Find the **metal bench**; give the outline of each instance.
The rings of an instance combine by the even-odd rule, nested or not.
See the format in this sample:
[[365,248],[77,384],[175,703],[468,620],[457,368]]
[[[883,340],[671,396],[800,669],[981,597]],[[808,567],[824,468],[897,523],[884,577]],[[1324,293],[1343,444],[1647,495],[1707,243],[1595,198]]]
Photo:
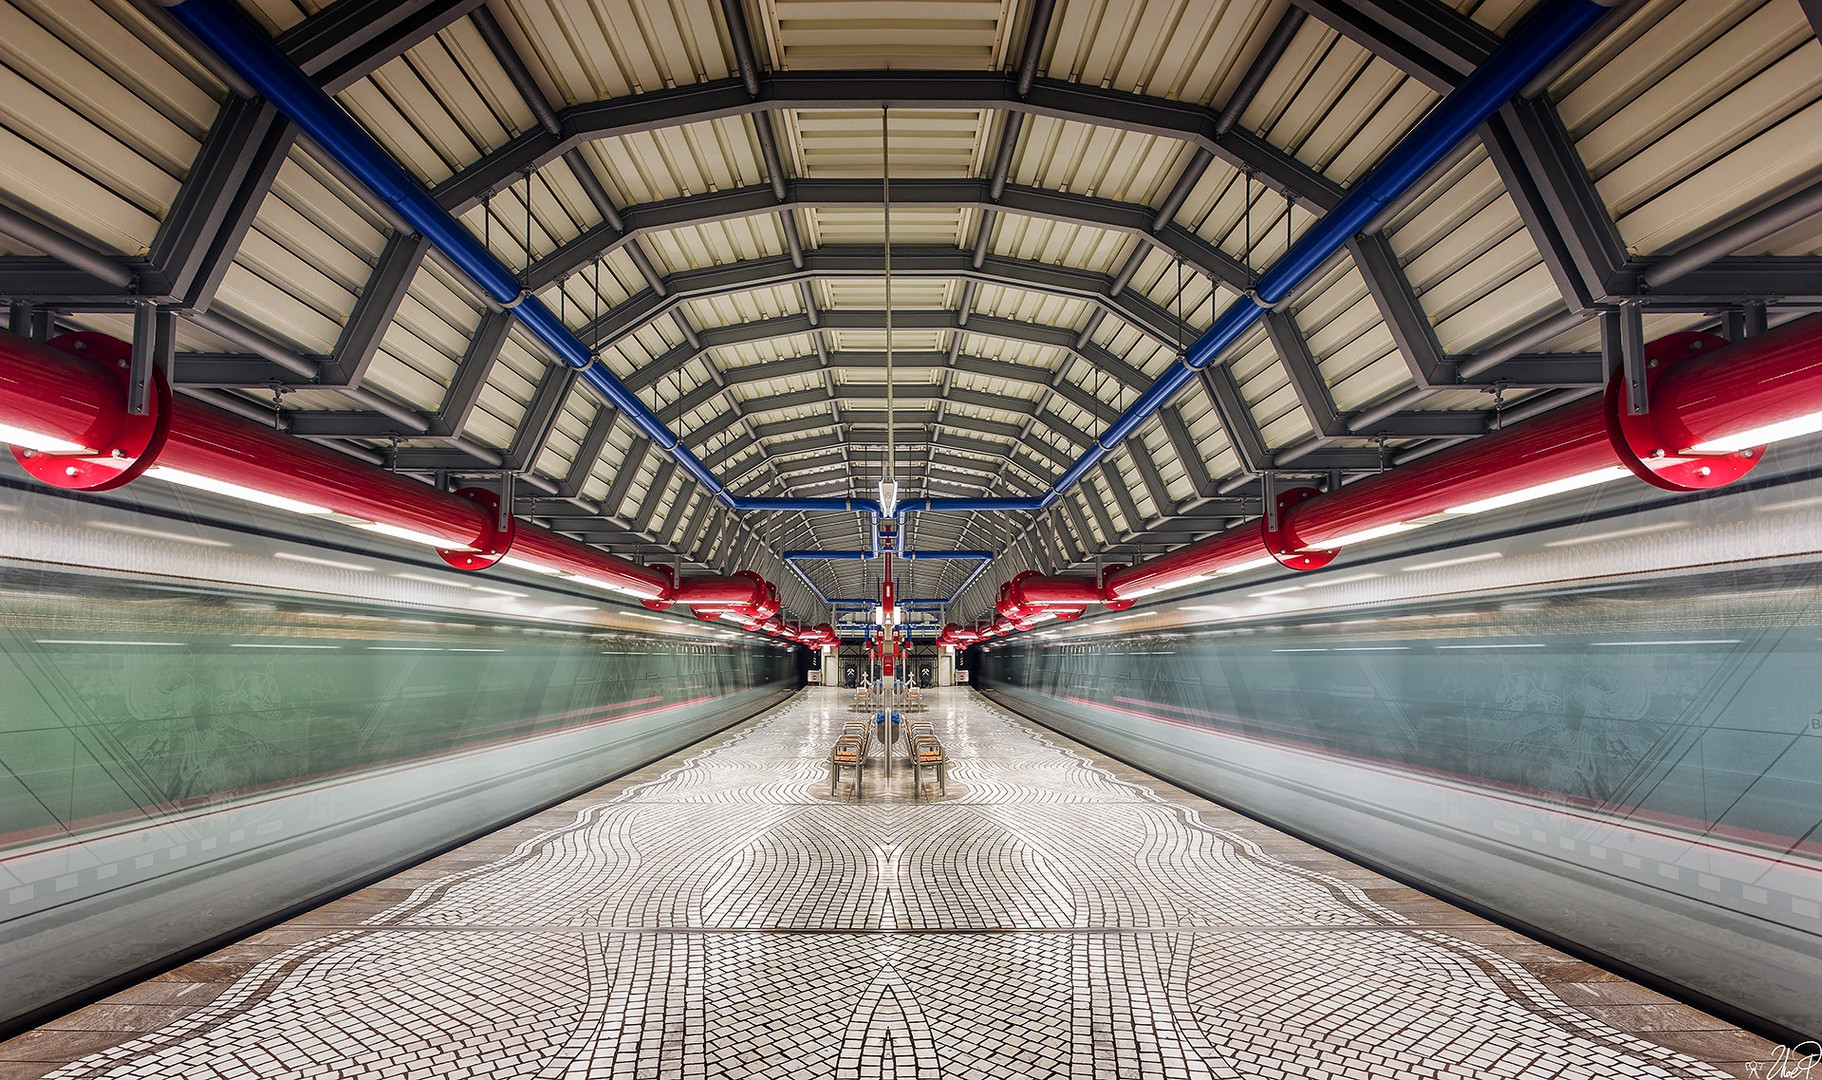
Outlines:
[[860,735],[844,733],[836,742],[829,757],[830,777],[830,797],[836,795],[841,779],[843,769],[851,769],[853,774],[854,793],[857,798],[861,795],[866,761],[866,745]]
[[946,796],[946,754],[941,743],[933,734],[919,735],[913,734],[910,757],[913,772],[912,777],[914,798],[921,798],[926,770],[934,771],[940,795]]

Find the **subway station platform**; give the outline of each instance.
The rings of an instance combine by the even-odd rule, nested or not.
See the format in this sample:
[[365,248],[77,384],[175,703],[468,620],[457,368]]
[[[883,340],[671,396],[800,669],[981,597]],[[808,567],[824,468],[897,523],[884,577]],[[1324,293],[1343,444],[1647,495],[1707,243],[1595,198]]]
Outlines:
[[902,762],[890,782],[870,769],[865,796],[829,798],[825,754],[850,713],[848,692],[814,687],[717,738],[0,1045],[0,1078],[201,1077],[905,1077],[1120,1077],[1679,1078],[1769,1075],[1778,1048],[1748,1033],[1091,752],[962,688],[929,692],[927,712],[953,759],[947,797],[913,799]]

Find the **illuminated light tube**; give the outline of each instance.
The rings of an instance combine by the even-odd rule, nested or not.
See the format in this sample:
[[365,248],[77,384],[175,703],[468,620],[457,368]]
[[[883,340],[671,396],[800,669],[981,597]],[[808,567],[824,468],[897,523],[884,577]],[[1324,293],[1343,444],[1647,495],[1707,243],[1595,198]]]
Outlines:
[[[1589,397],[1286,508],[1279,518],[1282,530],[1292,536],[1347,540],[1389,526],[1498,509],[1615,480],[1627,475],[1608,435],[1605,400]],[[1822,426],[1822,315],[1811,315],[1749,339],[1691,356],[1665,371],[1652,388],[1651,415],[1670,445],[1707,450],[1763,441],[1772,436],[1792,438]],[[1265,544],[1256,520],[1107,576],[1106,597],[1121,601],[1179,584],[1193,577],[1264,565]]]
[[382,535],[395,539],[439,549],[450,549],[473,550],[468,545],[453,542],[449,539],[386,523],[370,521],[366,522],[348,522],[352,527]]
[[0,442],[28,450],[55,453],[77,453],[93,449],[82,444],[25,428],[0,423]]
[[1329,539],[1306,543],[1307,550],[1317,550],[1345,548],[1424,527],[1430,522],[1396,522]]
[[333,512],[326,508],[283,496],[271,494],[222,480],[161,466],[153,466],[143,475],[167,482],[268,507],[306,515],[326,515]]
[[[549,575],[562,575],[564,571],[535,562],[519,558],[508,554],[500,560],[502,564],[529,571]],[[592,584],[599,584],[609,588],[619,588],[606,583],[578,578],[578,580],[588,580]]]
[[[180,394],[172,403],[169,435],[154,465],[217,485],[231,485],[230,494],[282,500],[354,522],[373,523],[371,530],[447,550],[483,550],[494,536],[494,512],[478,502],[363,463]],[[86,448],[119,428],[127,416],[124,388],[114,374],[88,358],[0,331],[0,428]],[[675,587],[669,575],[519,520],[510,555],[544,572],[557,571],[612,584],[616,591],[645,600],[663,601]]]
[[1822,411],[1819,411],[1700,442],[1686,449],[1692,452],[1701,453],[1731,453],[1785,440],[1822,432]]
[[1471,515],[1499,509],[1631,477],[1631,473],[1625,468],[1615,466],[1572,476],[1447,509],[1443,512],[1450,515]]

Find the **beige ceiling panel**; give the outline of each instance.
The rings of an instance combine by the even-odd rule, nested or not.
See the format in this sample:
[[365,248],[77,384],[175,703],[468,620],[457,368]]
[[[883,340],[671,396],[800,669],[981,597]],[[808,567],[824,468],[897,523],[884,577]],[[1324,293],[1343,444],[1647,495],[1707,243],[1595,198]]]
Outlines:
[[490,6],[549,98],[564,105],[588,102],[728,77],[734,69],[718,5],[710,0],[497,0]]
[[1369,362],[1355,366],[1344,375],[1329,376],[1332,397],[1338,410],[1344,413],[1355,411],[1415,386],[1408,364],[1393,346],[1389,333],[1383,326],[1357,340],[1360,353],[1380,352],[1378,356]]
[[912,8],[893,0],[771,0],[763,5],[774,63],[787,70],[854,69],[991,69],[999,64],[1003,43],[1002,22],[1008,13],[1006,0],[928,0]]
[[[80,0],[28,2],[0,7],[0,114],[8,125],[76,165],[101,166],[121,160],[122,151],[136,159],[129,173],[154,168],[172,178],[185,175],[217,110],[211,93],[125,32],[119,21],[97,4]],[[160,189],[162,182],[149,176],[137,185]]]
[[1536,0],[1452,0],[1452,4],[1457,10],[1469,15],[1474,22],[1504,37],[1534,11],[1542,0]]
[[1256,95],[1240,117],[1239,125],[1255,133],[1269,134],[1274,144],[1285,146],[1284,138],[1293,134],[1297,143],[1320,119],[1320,111],[1315,111],[1322,93],[1308,93],[1311,83],[1319,83],[1330,96],[1367,62],[1369,54],[1317,19],[1306,17],[1279,62],[1273,66]]
[[750,186],[766,181],[760,152],[749,121],[742,116],[659,128],[585,143],[583,150],[614,200],[622,207],[703,193]]
[[1056,347],[964,332],[961,353],[967,355],[1000,360],[1034,368],[1042,372],[1045,379],[1065,360],[1065,351]]
[[972,310],[979,314],[1056,326],[1078,327],[1084,324],[1094,305],[1088,301],[994,283],[982,283],[976,291]]
[[[820,297],[827,308],[848,310],[879,311],[885,308],[885,277],[830,277],[819,282]],[[898,310],[943,310],[949,306],[950,279],[902,277],[895,273],[892,280],[893,307]]]
[[[353,306],[354,294],[350,291],[334,297],[339,303],[340,311],[326,312],[299,302],[291,282],[271,280],[249,266],[238,261],[226,270],[213,307],[307,353],[326,354],[332,349],[348,312]],[[326,293],[334,294],[333,287],[319,276],[317,282]],[[277,245],[262,243],[262,249],[271,250]]]
[[[884,242],[884,218],[881,208],[818,208],[804,211],[809,227],[808,241],[814,246],[859,246],[882,247]],[[961,220],[965,214],[961,210],[922,206],[912,207],[900,205],[892,210],[892,237],[895,248],[920,245],[953,247],[962,241]]]
[[668,275],[691,269],[718,266],[781,255],[787,248],[776,214],[766,214],[757,217],[741,218],[669,230],[644,237],[642,243],[662,274]]
[[1072,366],[1068,375],[1069,381],[1087,392],[1103,405],[1098,412],[1090,412],[1099,423],[1097,431],[1104,428],[1138,397],[1139,390],[1125,386],[1112,376],[1087,363],[1079,363]]
[[[157,231],[159,218],[116,193],[105,183],[94,179],[0,125],[0,188],[20,195],[31,207],[33,217],[49,220],[61,230],[106,252],[136,255],[147,251]],[[30,249],[9,239],[0,242],[7,253],[30,253]]]
[[1181,141],[1073,121],[1033,115],[1025,120],[1009,177],[1013,183],[1126,202],[1149,202],[1161,197],[1173,182],[1185,155]]
[[756,342],[713,349],[710,354],[724,370],[732,370],[739,367],[816,354],[815,345],[808,334],[795,334]]
[[770,286],[738,292],[708,296],[684,302],[679,308],[692,325],[699,328],[725,326],[801,313],[803,309],[801,293],[795,284]]
[[1029,261],[1068,266],[1110,275],[1118,271],[1132,249],[1142,241],[1121,232],[1004,212],[997,216],[989,247],[993,253]]
[[1224,356],[1223,362],[1230,368],[1236,381],[1243,386],[1265,374],[1270,378],[1282,378],[1282,374],[1270,375],[1279,368],[1277,357],[1262,327],[1257,325],[1244,334]]
[[[135,117],[160,130],[135,144],[124,140],[106,126],[107,117],[88,114],[24,78],[8,66],[0,66],[0,121],[36,161],[24,161],[9,169],[24,185],[8,189],[16,198],[36,204],[45,195],[52,204],[78,197],[96,201],[95,213],[124,225],[162,216],[177,196],[183,168],[168,169],[145,155],[156,150],[160,157],[194,156],[199,141],[156,113],[136,112]],[[41,187],[72,175],[88,182],[63,193]],[[78,203],[59,209],[80,226],[88,212]],[[150,234],[124,250],[135,251],[150,243]]]
[[[1801,186],[1813,183],[1822,175],[1822,100],[1818,100],[1784,121],[1703,168],[1617,221],[1622,238],[1630,250],[1643,254],[1673,251],[1710,230],[1714,223],[1729,220]],[[1822,45],[1810,42],[1811,61],[1822,70]],[[1797,252],[1762,249],[1776,253],[1801,253],[1814,247],[1799,245]]]
[[1206,104],[1225,100],[1269,35],[1285,4],[1253,0],[1218,0],[1187,5],[1173,0],[1147,0],[1131,3],[1118,0],[1061,4],[1044,61],[1048,75],[1136,93]]
[[[800,175],[818,179],[863,177],[876,178],[885,175],[886,158],[882,151],[882,116],[877,108],[792,109],[777,117],[777,127]],[[985,144],[985,132],[991,118],[980,110],[896,109],[889,114],[890,174],[893,178],[956,178],[978,175]]]
[[1445,351],[1451,353],[1470,353],[1504,338],[1516,330],[1561,307],[1561,296],[1547,268],[1540,263],[1466,306],[1436,325],[1437,335]]
[[1813,34],[1807,27],[1797,0],[1651,0],[1552,88],[1558,111],[1594,176],[1601,176],[1764,71]]

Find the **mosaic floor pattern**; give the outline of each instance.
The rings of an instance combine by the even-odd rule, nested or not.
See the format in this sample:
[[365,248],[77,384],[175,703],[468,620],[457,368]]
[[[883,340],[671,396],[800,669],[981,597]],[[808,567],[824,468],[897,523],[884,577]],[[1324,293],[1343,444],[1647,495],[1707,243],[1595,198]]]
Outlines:
[[1000,1077],[1335,1078],[1690,1078],[1757,1075],[1771,1044],[1135,772],[1104,762],[961,689],[931,692],[927,715],[951,751],[948,797],[912,800],[903,764],[891,784],[871,769],[864,798],[829,798],[824,755],[847,715],[845,693],[814,688],[723,737],[0,1046],[0,1078],[331,1077],[673,1078],[744,1077],[984,1080]]

